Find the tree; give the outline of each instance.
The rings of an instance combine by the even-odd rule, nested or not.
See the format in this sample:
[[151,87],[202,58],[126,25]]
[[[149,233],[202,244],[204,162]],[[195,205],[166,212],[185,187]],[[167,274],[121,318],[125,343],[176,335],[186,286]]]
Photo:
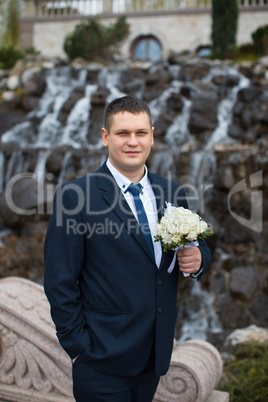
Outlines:
[[237,0],[212,0],[212,42],[213,52],[221,57],[225,57],[228,53],[232,51],[236,44],[236,36],[238,21],[238,7]]
[[77,57],[82,57],[86,60],[91,61],[105,61],[112,60],[116,52],[118,52],[119,46],[124,39],[129,35],[129,25],[126,21],[126,17],[120,17],[115,23],[108,26],[107,27],[100,24],[97,20],[93,19],[88,20],[87,23],[83,23],[76,25],[74,31],[65,38],[64,45],[64,49],[70,60],[72,60]]
[[10,47],[17,48],[19,45],[19,34],[20,12],[20,5],[19,0],[9,0],[8,5],[7,3],[6,21],[5,28],[3,36],[3,45],[6,47]]
[[264,25],[259,27],[251,34],[254,44],[255,51],[257,55],[263,55],[268,54],[268,25]]

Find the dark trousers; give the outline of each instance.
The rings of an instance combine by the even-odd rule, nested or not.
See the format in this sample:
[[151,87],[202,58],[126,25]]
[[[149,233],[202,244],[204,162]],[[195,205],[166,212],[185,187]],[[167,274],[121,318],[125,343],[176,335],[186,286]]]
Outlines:
[[159,382],[159,378],[156,374],[154,368],[154,359],[152,355],[143,372],[136,376],[117,376],[105,374],[92,369],[86,362],[82,362],[77,365],[73,365],[73,391],[76,402],[152,402],[156,390]]

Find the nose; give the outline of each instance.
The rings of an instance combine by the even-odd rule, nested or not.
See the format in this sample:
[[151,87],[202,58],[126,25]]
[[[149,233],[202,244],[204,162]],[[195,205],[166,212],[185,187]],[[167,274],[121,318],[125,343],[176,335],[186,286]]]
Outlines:
[[127,145],[128,143],[128,145],[134,147],[132,146],[137,146],[138,144],[138,143],[135,133],[131,133],[128,137]]

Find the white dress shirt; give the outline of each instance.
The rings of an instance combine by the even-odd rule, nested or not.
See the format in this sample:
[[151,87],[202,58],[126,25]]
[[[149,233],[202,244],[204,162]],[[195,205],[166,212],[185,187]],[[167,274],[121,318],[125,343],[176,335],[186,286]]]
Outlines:
[[[150,228],[152,240],[154,248],[155,256],[155,261],[158,268],[159,268],[162,256],[162,248],[160,242],[155,242],[154,236],[156,235],[156,227],[158,218],[157,207],[155,196],[151,185],[148,176],[148,170],[145,165],[145,173],[143,177],[139,182],[142,186],[142,190],[140,194],[140,197],[144,207],[147,217]],[[133,214],[138,221],[136,209],[134,201],[133,196],[130,192],[125,192],[128,187],[132,182],[117,170],[111,163],[109,158],[106,163],[108,168],[113,176],[118,185],[122,192]]]

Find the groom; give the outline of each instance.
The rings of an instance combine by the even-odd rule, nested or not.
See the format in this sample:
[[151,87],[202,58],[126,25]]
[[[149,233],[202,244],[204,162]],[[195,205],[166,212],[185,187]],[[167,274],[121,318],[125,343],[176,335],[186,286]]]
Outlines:
[[45,267],[44,288],[51,306],[51,314],[56,326],[58,340],[73,361],[73,389],[76,402],[151,402],[161,376],[168,371],[172,351],[175,325],[177,317],[177,286],[179,270],[199,279],[206,271],[210,262],[210,251],[202,240],[199,246],[179,250],[174,268],[170,266],[173,260],[174,251],[163,252],[160,242],[153,242],[157,220],[161,217],[166,201],[187,208],[187,203],[183,189],[177,184],[148,171],[145,164],[154,141],[150,110],[143,101],[130,96],[125,96],[111,102],[106,109],[104,127],[102,131],[103,145],[108,148],[108,159],[99,170],[61,186],[56,192],[45,243]]

